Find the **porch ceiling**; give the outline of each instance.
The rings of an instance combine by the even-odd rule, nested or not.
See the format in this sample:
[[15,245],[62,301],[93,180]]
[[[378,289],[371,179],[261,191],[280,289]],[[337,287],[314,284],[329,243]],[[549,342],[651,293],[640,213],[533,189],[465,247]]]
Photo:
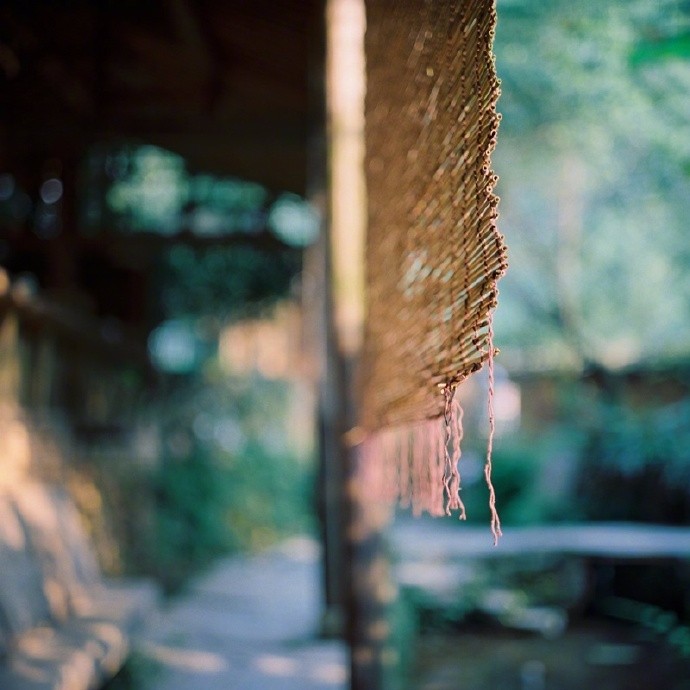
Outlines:
[[95,2],[88,0],[53,2],[7,0],[0,9],[0,155],[12,161],[49,155],[71,159],[81,154],[92,141],[131,139],[164,147],[183,155],[192,170],[239,176],[262,183],[272,189],[305,193],[310,125],[313,120],[309,86],[313,56],[317,56],[322,6],[320,0],[127,0]]

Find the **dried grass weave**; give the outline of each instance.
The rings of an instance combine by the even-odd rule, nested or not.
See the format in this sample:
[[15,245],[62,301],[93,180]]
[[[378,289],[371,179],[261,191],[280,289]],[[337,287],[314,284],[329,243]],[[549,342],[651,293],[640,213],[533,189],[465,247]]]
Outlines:
[[[452,428],[460,421],[452,398],[456,386],[493,356],[491,316],[497,301],[497,281],[506,269],[506,248],[497,228],[496,178],[489,158],[495,146],[499,119],[495,106],[500,92],[492,48],[496,18],[494,1],[366,0],[367,28],[366,169],[368,202],[367,273],[368,308],[362,366],[361,426],[370,438],[368,453],[388,457],[386,491],[435,515],[461,506],[451,475],[456,473]],[[451,449],[450,462],[443,447]]]

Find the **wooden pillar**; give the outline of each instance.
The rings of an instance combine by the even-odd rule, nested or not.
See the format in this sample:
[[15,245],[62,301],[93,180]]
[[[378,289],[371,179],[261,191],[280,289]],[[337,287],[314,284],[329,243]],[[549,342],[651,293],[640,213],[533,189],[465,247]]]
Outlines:
[[311,35],[310,78],[311,113],[308,199],[322,214],[322,231],[319,241],[306,252],[303,273],[303,289],[307,312],[311,317],[311,340],[315,345],[312,356],[319,381],[316,412],[318,433],[317,442],[318,470],[317,505],[323,550],[322,577],[325,604],[321,633],[327,637],[339,637],[345,634],[346,585],[344,496],[345,476],[345,450],[342,440],[346,428],[346,388],[343,360],[338,348],[333,313],[332,276],[330,237],[330,213],[328,183],[328,155],[326,101],[326,0],[318,0],[314,4]]
[[393,580],[386,536],[391,517],[390,507],[368,501],[366,495],[366,482],[359,445],[354,445],[349,448],[347,487],[349,500],[348,505],[347,555],[349,564],[348,615],[348,640],[350,648],[350,690],[392,690],[397,682],[398,652],[392,644],[391,607],[397,596],[397,588]]
[[364,35],[365,25],[363,0],[327,0],[328,45],[327,58],[327,82],[329,173],[329,228],[328,242],[329,296],[331,300],[329,344],[331,373],[339,389],[337,437],[343,464],[345,537],[345,576],[347,611],[347,637],[350,653],[350,690],[383,690],[390,687],[390,667],[397,661],[390,645],[391,634],[388,611],[395,594],[385,542],[385,532],[390,516],[389,508],[367,502],[364,491],[365,479],[359,453],[357,366],[362,344],[365,303],[364,264],[365,257],[366,205],[364,171],[364,96],[365,86]]
[[[358,67],[363,80],[363,54],[342,55],[333,42],[357,46],[357,32],[364,30],[362,0],[322,0],[320,37],[328,43],[315,52],[312,92],[315,100],[310,200],[322,210],[325,229],[318,245],[310,250],[305,263],[305,292],[317,317],[316,337],[320,341],[321,379],[319,400],[320,492],[326,609],[324,633],[345,635],[350,653],[350,686],[352,690],[383,690],[389,688],[389,669],[396,660],[390,645],[388,610],[395,593],[384,537],[390,511],[365,502],[361,489],[363,480],[358,460],[356,368],[362,334],[363,294],[363,251],[365,211],[363,157],[363,101],[363,88],[351,90]],[[338,76],[346,76],[345,84],[336,84]]]

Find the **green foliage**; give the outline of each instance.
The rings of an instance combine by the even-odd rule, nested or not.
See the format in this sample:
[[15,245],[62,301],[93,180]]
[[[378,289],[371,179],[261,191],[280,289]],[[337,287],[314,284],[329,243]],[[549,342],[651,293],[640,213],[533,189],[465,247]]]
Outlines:
[[269,197],[268,191],[259,184],[233,178],[220,178],[206,174],[193,175],[188,172],[185,160],[177,154],[155,146],[129,143],[95,145],[85,159],[83,169],[83,192],[82,225],[87,232],[98,232],[115,229],[121,232],[153,232],[171,236],[185,228],[201,235],[222,235],[261,229]]
[[226,520],[226,514],[231,500],[229,479],[203,451],[195,450],[184,460],[164,463],[153,477],[156,513],[154,519],[152,564],[167,588],[176,588],[198,569],[210,563],[213,558],[232,550],[235,545],[233,537]]
[[599,413],[590,430],[595,439],[590,445],[589,452],[596,455],[596,461],[602,465],[628,475],[636,474],[651,466],[659,468],[668,479],[680,481],[687,480],[690,469],[690,400],[685,400],[653,409],[636,409],[628,405],[601,402],[598,408]]
[[154,682],[159,670],[157,663],[149,657],[135,650],[129,656],[125,664],[118,673],[103,686],[101,690],[141,690]]
[[287,383],[252,378],[244,380],[186,380],[178,383],[156,410],[150,410],[161,426],[160,459],[152,466],[104,467],[110,489],[105,499],[115,520],[127,523],[118,531],[122,540],[125,571],[155,576],[169,592],[178,590],[193,575],[223,554],[264,548],[289,535],[313,531],[313,480],[310,458],[301,456],[290,438],[289,420],[285,412],[291,392]]
[[679,58],[686,59],[690,59],[690,34],[685,33],[664,37],[642,42],[638,45],[631,55],[631,65],[637,65],[667,59]]
[[[570,479],[579,463],[577,450],[582,444],[582,435],[566,425],[542,429],[538,435],[524,433],[497,438],[492,458],[492,479],[501,520],[511,526],[563,521],[574,518],[576,509],[570,491]],[[466,506],[469,522],[487,524],[490,520],[487,491],[482,477],[473,472],[476,479],[471,483],[463,482],[462,498]],[[471,452],[470,457],[476,460],[480,455]],[[463,473],[463,458],[459,469]]]
[[585,513],[591,518],[609,520],[637,520],[686,525],[690,515],[690,400],[684,399],[676,403],[655,407],[636,408],[625,402],[597,399],[585,420],[588,430],[582,461],[583,474],[578,492],[578,499]]
[[391,662],[384,669],[382,690],[406,690],[411,667],[414,661],[413,654],[415,639],[419,633],[418,627],[418,613],[415,609],[413,600],[407,591],[403,590],[392,602],[387,613],[387,619],[391,628],[390,648],[395,652],[391,657]]
[[690,324],[684,316],[690,308],[689,252],[686,237],[686,220],[690,212],[690,182],[687,171],[690,154],[690,62],[686,44],[690,22],[686,4],[678,0],[622,2],[618,0],[582,3],[515,0],[499,4],[499,23],[495,49],[503,93],[499,106],[504,116],[494,165],[501,177],[501,228],[508,238],[511,268],[501,285],[501,303],[496,315],[497,339],[509,353],[511,346],[548,365],[575,365],[590,361],[613,365],[643,359],[683,355],[690,347]]
[[197,249],[179,245],[166,253],[160,264],[158,293],[162,302],[158,310],[167,317],[175,317],[187,315],[241,316],[271,304],[288,294],[301,267],[301,258],[299,252],[290,250],[270,253],[248,246],[216,247]]
[[[130,143],[95,145],[85,158],[82,171],[81,218],[82,232],[92,235],[115,233],[151,233],[173,237],[196,238],[202,246],[193,247],[182,243],[160,252],[152,301],[153,321],[190,316],[208,315],[237,318],[288,295],[301,266],[301,249],[315,240],[319,230],[319,218],[314,208],[299,196],[292,194],[272,195],[260,184],[234,178],[221,178],[207,174],[191,175],[183,158],[159,147]],[[222,239],[229,236],[244,238],[231,246],[205,244],[211,238]],[[251,239],[258,234],[283,241],[259,248]]]
[[[690,253],[687,237],[687,219],[690,215],[690,16],[685,0],[608,0],[573,3],[566,0],[498,0],[499,21],[495,47],[503,91],[499,106],[504,115],[494,164],[501,177],[501,225],[510,249],[510,269],[501,283],[500,305],[496,313],[496,338],[508,363],[543,370],[614,370],[627,364],[684,361],[690,351]],[[603,385],[562,386],[554,423],[543,421],[537,439],[497,439],[493,476],[503,519],[509,523],[564,516],[680,522],[690,518],[688,482],[690,463],[690,410],[687,399],[673,404],[630,398]],[[548,499],[562,472],[579,481],[555,501]],[[475,487],[462,492],[466,501],[474,501]],[[476,512],[485,520],[487,510],[479,505]]]
[[612,617],[636,624],[649,631],[657,638],[665,638],[665,642],[673,647],[684,659],[690,659],[690,626],[682,624],[675,613],[663,609],[657,606],[629,599],[617,597],[610,597],[601,604],[601,611]]

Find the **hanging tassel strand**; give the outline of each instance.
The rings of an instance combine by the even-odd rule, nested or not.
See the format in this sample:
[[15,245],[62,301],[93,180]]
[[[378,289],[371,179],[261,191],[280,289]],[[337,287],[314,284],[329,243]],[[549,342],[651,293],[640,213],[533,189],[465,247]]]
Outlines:
[[492,462],[493,444],[495,432],[494,387],[494,357],[493,334],[493,319],[490,317],[488,329],[488,407],[489,431],[486,460],[484,469],[484,473],[489,493],[489,505],[491,513],[491,529],[494,540],[494,545],[497,545],[499,539],[502,535],[500,519],[496,507],[496,498],[491,476],[492,472]]
[[445,432],[444,441],[444,454],[445,458],[444,481],[444,486],[446,497],[445,513],[450,517],[452,509],[456,507],[453,500],[453,493],[457,490],[455,486],[455,473],[449,447],[451,443],[452,431],[452,401],[454,397],[455,389],[447,384],[443,389],[445,401],[444,416],[444,428]]
[[462,486],[459,464],[462,452],[461,445],[464,434],[463,427],[463,410],[457,398],[454,395],[451,405],[451,411],[454,424],[453,448],[454,468],[457,478],[457,498],[460,520],[466,520],[466,511],[464,503],[460,497],[460,493]]
[[461,442],[463,434],[462,425],[462,409],[455,397],[456,386],[446,385],[443,390],[445,400],[444,417],[444,444],[443,449],[445,464],[443,479],[443,484],[446,496],[445,514],[450,516],[453,510],[459,510],[459,519],[466,520],[466,512],[465,507],[459,496],[461,480],[458,466],[461,454]]

